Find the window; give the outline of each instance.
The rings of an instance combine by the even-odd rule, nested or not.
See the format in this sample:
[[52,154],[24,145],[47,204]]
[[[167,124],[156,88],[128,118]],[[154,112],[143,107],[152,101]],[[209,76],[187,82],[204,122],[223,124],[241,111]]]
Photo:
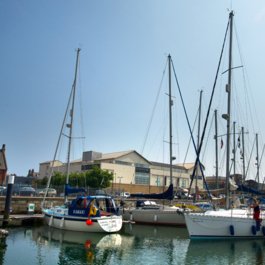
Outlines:
[[180,179],[180,186],[183,188],[187,188],[188,186],[188,181],[185,179]]
[[135,174],[135,184],[142,184],[149,185],[150,183],[150,177],[149,173],[137,172]]

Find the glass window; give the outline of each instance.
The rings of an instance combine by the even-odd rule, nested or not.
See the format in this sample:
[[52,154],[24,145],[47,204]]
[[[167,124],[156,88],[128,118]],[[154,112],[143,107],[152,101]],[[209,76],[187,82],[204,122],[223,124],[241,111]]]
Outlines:
[[146,173],[138,172],[136,172],[135,175],[135,184],[142,184],[149,185],[150,183],[150,175]]

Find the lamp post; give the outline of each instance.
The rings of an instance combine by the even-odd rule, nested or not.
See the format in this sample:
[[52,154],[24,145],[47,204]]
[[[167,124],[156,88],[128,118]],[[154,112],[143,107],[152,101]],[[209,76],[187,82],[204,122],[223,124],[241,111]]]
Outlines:
[[119,182],[119,192],[121,192],[121,179],[124,178],[120,176],[119,178],[118,176]]
[[14,182],[15,176],[11,174],[8,177],[8,184],[6,198],[5,202],[5,206],[3,220],[2,226],[5,227],[8,225],[10,210],[11,206],[12,194],[12,190]]

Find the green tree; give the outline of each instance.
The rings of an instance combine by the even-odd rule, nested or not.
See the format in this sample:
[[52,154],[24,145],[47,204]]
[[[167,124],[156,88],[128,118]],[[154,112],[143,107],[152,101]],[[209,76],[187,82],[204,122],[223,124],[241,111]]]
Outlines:
[[[113,173],[106,170],[101,170],[98,166],[94,166],[92,169],[85,172],[76,172],[70,173],[69,178],[69,185],[73,187],[82,187],[86,188],[88,186],[92,188],[105,188],[110,186],[113,179]],[[66,181],[66,174],[59,172],[54,172],[53,177],[52,175],[50,186],[56,187],[63,186],[65,185]],[[43,186],[47,185],[47,181],[48,181],[47,177],[46,177],[41,180],[38,180],[38,184]]]
[[113,179],[113,173],[106,170],[103,170],[98,167],[99,166],[95,166],[90,170],[85,172],[86,183],[87,185],[88,186],[92,188],[105,188],[110,186]]

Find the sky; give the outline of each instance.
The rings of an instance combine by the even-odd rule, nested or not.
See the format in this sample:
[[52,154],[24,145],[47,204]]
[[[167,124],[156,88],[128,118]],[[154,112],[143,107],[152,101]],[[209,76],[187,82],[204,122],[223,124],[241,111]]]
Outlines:
[[[244,66],[235,70],[233,102],[233,118],[236,122],[237,131],[244,125],[247,132],[246,137],[250,168],[255,165],[250,156],[256,132],[259,136],[260,156],[262,151],[265,128],[263,120],[264,111],[265,27],[265,2],[261,0],[219,1],[206,0],[202,1],[190,0],[98,0],[55,0],[0,0],[0,77],[1,91],[0,118],[0,145],[5,144],[9,172],[25,177],[30,169],[39,170],[39,163],[52,160],[71,87],[73,83],[77,47],[81,48],[77,87],[79,98],[80,113],[81,133],[75,131],[75,136],[84,138],[75,140],[72,159],[80,159],[83,151],[93,150],[104,153],[135,150],[150,161],[168,162],[168,92],[167,56],[171,55],[191,126],[193,126],[199,105],[199,91],[203,89],[202,104],[202,125],[204,123],[216,72],[229,15],[229,10],[234,10],[235,36],[239,39],[233,46],[240,51],[234,56],[233,66]],[[173,126],[173,154],[176,158],[175,163],[194,162],[195,152],[191,144],[188,151],[190,135],[177,89],[174,75],[172,81],[174,101]],[[204,144],[202,161],[206,168],[206,175],[213,175],[215,171],[213,145],[213,137],[210,132],[212,115],[211,113]],[[220,115],[225,112],[226,100],[225,86],[227,74],[220,74],[211,111],[217,108]],[[224,135],[226,126],[223,119],[219,121],[219,135]],[[223,73],[227,68],[227,56],[221,66]],[[249,178],[255,178],[255,167],[250,171]],[[59,159],[65,161],[67,155],[60,153]],[[225,151],[219,150],[221,162]],[[236,77],[241,77],[242,81],[236,85]],[[261,158],[261,176],[263,171],[263,163]],[[241,170],[239,161],[237,171]],[[225,136],[218,138],[225,140]]]

